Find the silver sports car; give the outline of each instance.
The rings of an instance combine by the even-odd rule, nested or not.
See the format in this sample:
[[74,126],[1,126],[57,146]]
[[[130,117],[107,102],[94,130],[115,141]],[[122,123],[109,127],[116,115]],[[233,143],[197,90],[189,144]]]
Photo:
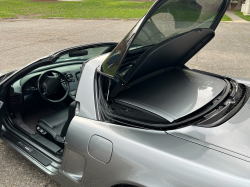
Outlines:
[[158,0],[138,22],[119,44],[111,42],[88,44],[65,49],[38,60],[18,70],[0,77],[0,136],[4,141],[63,186],[106,187],[195,187],[216,187],[250,187],[250,81],[223,76],[188,68],[185,63],[215,37],[215,31],[231,0]]

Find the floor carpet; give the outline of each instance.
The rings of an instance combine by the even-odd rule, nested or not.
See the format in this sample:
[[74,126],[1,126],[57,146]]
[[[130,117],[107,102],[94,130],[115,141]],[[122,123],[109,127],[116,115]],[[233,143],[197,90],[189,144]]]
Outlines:
[[36,132],[36,126],[38,122],[39,119],[46,116],[50,115],[56,112],[48,107],[49,106],[43,105],[34,105],[36,106],[32,106],[27,109],[24,109],[26,110],[22,112],[22,115],[24,123],[30,128]]

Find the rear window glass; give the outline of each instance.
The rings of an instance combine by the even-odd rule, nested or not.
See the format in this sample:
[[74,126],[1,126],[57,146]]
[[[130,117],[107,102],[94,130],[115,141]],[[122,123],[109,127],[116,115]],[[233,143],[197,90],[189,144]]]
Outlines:
[[170,0],[161,6],[147,21],[135,39],[130,47],[130,50],[135,48],[140,47],[156,44],[174,36],[187,32],[196,28],[210,28],[210,27],[215,19],[223,1],[224,0]]
[[[150,18],[144,22],[145,17],[140,20],[137,24],[118,45],[106,59],[102,66],[102,71],[108,75],[115,76],[118,69],[128,50],[130,51],[138,49],[147,46],[152,46],[172,37],[179,35],[197,28],[210,28],[215,20],[220,10],[224,0],[169,0],[162,4],[159,8],[152,12]],[[143,27],[139,29],[143,21],[144,23]],[[164,1],[158,1],[156,3],[160,4]]]

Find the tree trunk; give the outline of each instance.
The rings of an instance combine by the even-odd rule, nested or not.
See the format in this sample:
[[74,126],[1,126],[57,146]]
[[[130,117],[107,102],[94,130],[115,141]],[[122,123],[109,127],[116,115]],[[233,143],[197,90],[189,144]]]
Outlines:
[[245,0],[238,0],[237,6],[234,8],[237,10],[241,10],[242,5],[244,1]]

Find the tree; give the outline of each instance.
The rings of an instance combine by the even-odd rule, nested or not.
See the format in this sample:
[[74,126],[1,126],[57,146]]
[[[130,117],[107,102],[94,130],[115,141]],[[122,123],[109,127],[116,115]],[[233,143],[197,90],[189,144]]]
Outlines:
[[238,2],[235,8],[235,9],[240,10],[244,1],[245,0],[238,0]]

